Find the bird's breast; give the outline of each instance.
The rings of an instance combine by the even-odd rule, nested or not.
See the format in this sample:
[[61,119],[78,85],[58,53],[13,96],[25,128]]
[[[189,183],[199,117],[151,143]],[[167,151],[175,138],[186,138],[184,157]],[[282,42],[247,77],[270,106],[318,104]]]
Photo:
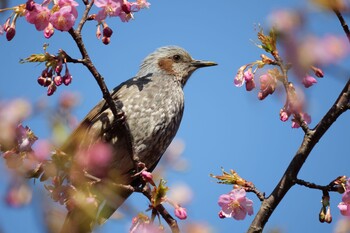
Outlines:
[[141,161],[145,163],[147,167],[153,166],[160,158],[173,139],[179,127],[182,118],[184,106],[184,97],[182,89],[179,85],[161,86],[154,86],[146,87],[133,96],[130,100],[124,101],[124,110],[126,115],[126,119],[129,125],[130,131],[134,139],[133,143],[134,151],[137,154]]

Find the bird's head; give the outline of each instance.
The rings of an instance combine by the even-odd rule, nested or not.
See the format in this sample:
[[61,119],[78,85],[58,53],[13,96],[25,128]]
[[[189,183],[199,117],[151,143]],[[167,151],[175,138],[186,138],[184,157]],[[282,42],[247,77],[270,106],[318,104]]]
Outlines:
[[193,72],[197,69],[202,67],[213,66],[218,65],[214,62],[209,61],[197,60],[193,59],[187,51],[179,47],[173,46],[166,46],[158,49],[146,57],[142,63],[140,67],[139,75],[146,75],[150,73],[161,73],[174,76],[184,85]]

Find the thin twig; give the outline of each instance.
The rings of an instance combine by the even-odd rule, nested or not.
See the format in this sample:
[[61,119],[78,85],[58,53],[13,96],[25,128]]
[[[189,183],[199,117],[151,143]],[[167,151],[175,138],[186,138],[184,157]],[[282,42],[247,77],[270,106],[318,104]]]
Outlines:
[[261,192],[254,186],[250,187],[247,187],[245,188],[247,192],[251,192],[255,194],[256,194],[256,195],[260,201],[264,201],[265,199],[265,193],[263,192]]
[[[172,233],[180,233],[180,230],[178,226],[177,222],[169,213],[164,207],[162,204],[159,204],[159,205],[152,207],[158,211],[158,212],[163,218],[167,223],[171,229]],[[152,196],[151,195],[149,187],[146,185],[142,191],[142,194],[146,197],[151,201]]]
[[91,0],[88,4],[88,0],[85,0],[87,1],[83,3],[86,5],[86,6],[85,10],[81,19],[77,27],[76,32],[80,34],[84,25],[88,18],[89,13],[93,5],[94,1],[95,0]]
[[339,191],[339,187],[338,187],[333,184],[332,183],[325,186],[316,184],[311,182],[308,182],[300,179],[296,179],[295,181],[295,185],[296,184],[307,187],[313,189],[315,189],[323,191],[329,191],[337,192]]

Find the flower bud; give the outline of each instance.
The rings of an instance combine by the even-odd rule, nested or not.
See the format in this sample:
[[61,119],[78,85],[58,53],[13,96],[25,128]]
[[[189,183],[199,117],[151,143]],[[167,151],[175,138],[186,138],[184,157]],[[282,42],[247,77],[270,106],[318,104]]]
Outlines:
[[108,45],[110,42],[110,37],[107,37],[103,36],[102,40],[103,44]]
[[47,79],[42,76],[40,76],[37,80],[39,85],[42,86],[44,86],[46,81],[46,80]]
[[153,176],[152,173],[146,171],[142,171],[141,174],[141,176],[144,181],[149,183],[153,185],[154,187],[155,185],[155,184],[153,180]]
[[305,76],[302,82],[305,87],[305,88],[309,88],[310,87],[314,84],[317,83],[317,80],[313,77],[309,75]]
[[66,73],[63,77],[63,81],[64,85],[68,86],[72,81],[72,77],[68,72],[68,76]]
[[281,109],[280,112],[280,120],[284,122],[288,120],[289,118],[289,114],[285,109]]
[[6,39],[9,41],[11,41],[14,37],[16,33],[15,27],[9,27],[6,31]]
[[223,219],[226,218],[224,214],[223,214],[221,210],[218,214],[219,218]]
[[103,36],[106,37],[111,37],[112,33],[113,35],[113,30],[109,27],[107,26],[103,28]]
[[128,2],[124,2],[126,3],[123,3],[122,8],[122,12],[123,10],[126,14],[130,14],[131,12],[131,4]]
[[328,206],[325,217],[324,219],[326,223],[331,223],[332,221],[332,217],[330,209],[330,207]]
[[175,208],[175,216],[182,220],[186,219],[187,217],[187,212],[185,208],[178,206],[180,207]]
[[43,86],[46,87],[52,84],[52,78],[49,77],[45,79],[45,82]]
[[24,8],[28,11],[30,11],[34,10],[35,4],[36,3],[32,0],[28,0],[26,3],[26,7]]
[[52,82],[51,85],[48,86],[47,91],[47,95],[50,96],[55,92],[57,88],[55,84]]
[[58,76],[54,77],[54,82],[56,86],[60,86],[63,82],[63,80],[61,76],[57,75]]
[[322,207],[319,214],[319,220],[321,223],[325,222],[325,211],[326,213],[325,207]]

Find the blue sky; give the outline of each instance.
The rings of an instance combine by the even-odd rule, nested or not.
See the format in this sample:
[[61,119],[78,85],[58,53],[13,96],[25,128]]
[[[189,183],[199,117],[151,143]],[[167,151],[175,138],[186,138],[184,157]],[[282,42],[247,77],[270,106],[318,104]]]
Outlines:
[[[87,48],[93,61],[105,80],[110,89],[126,79],[135,75],[142,59],[157,48],[166,45],[178,45],[189,51],[194,58],[216,61],[218,66],[196,71],[185,88],[186,107],[182,123],[176,137],[185,141],[186,146],[183,155],[190,165],[185,173],[169,173],[166,178],[170,186],[179,182],[185,182],[193,189],[194,199],[188,207],[188,221],[208,222],[216,232],[245,232],[254,217],[248,217],[243,221],[235,221],[231,219],[219,219],[217,215],[219,208],[217,201],[219,195],[229,192],[231,187],[217,184],[209,177],[210,173],[220,174],[220,167],[236,170],[242,177],[253,182],[260,190],[270,194],[301,143],[303,131],[290,128],[290,122],[284,123],[279,120],[279,111],[284,101],[272,95],[263,101],[257,101],[257,91],[249,93],[232,85],[237,70],[241,65],[257,60],[262,52],[251,40],[256,41],[256,24],[267,25],[267,16],[273,11],[279,9],[297,9],[310,13],[306,18],[310,33],[315,33],[320,36],[331,33],[344,35],[334,15],[317,10],[306,1],[279,1],[275,0],[263,1],[186,1],[152,0],[150,9],[135,14],[135,20],[124,24],[118,19],[109,19],[109,25],[114,31],[111,44],[106,46],[95,38],[95,23],[88,23],[83,32]],[[18,60],[31,54],[42,52],[41,48],[44,43],[50,42],[49,52],[55,53],[60,47],[65,50],[73,57],[79,57],[78,51],[68,34],[57,32],[48,42],[32,25],[28,25],[23,19],[18,19],[17,34],[13,41],[7,42],[4,36],[0,37],[0,65],[1,69],[0,100],[22,97],[34,101],[44,98],[53,103],[64,89],[80,93],[81,103],[75,112],[80,120],[102,97],[96,83],[84,67],[71,64],[70,71],[75,79],[69,87],[61,87],[53,97],[46,97],[45,89],[36,84],[36,79],[44,66],[29,64],[19,65]],[[333,224],[322,224],[318,222],[318,214],[321,207],[321,192],[296,186],[292,188],[275,211],[267,224],[266,231],[277,228],[285,232],[332,232],[335,227],[337,220],[341,219],[336,208],[341,199],[341,195],[331,194],[331,200],[333,219]],[[347,147],[349,136],[348,114],[343,114],[316,146],[300,173],[299,178],[325,185],[339,175],[349,175],[349,159]],[[346,74],[327,69],[324,78],[306,92],[309,103],[308,111],[313,118],[312,127],[317,123],[331,106],[346,81]],[[44,196],[37,190],[34,194],[34,203],[19,209],[10,209],[0,202],[0,228],[4,233],[27,232],[41,232],[41,215],[35,209]],[[112,220],[100,229],[100,233],[123,232],[127,229],[130,219]],[[48,136],[47,125],[37,118],[26,122],[38,136],[43,138]],[[5,195],[5,189],[9,181],[7,176],[1,171],[0,182],[0,199]],[[147,200],[139,195],[134,195],[140,211],[147,209]],[[255,212],[259,206],[259,201],[253,194],[247,194],[255,203]],[[21,1],[10,1],[10,5],[17,5]],[[6,21],[6,16],[1,16],[1,22]],[[38,185],[33,188],[40,189]]]

